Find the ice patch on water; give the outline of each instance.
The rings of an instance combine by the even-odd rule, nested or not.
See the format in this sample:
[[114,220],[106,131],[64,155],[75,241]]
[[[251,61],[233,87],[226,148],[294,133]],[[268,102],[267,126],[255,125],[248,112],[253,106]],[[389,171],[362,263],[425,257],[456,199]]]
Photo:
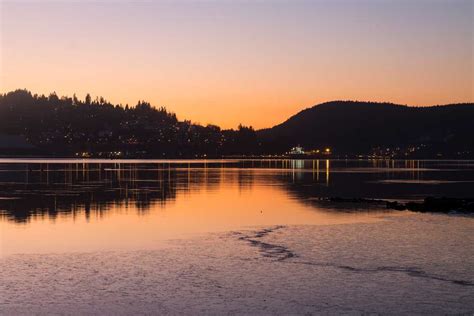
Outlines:
[[195,238],[173,241],[166,247],[154,250],[28,255],[13,255],[0,259],[0,315],[12,315],[98,314],[105,315],[155,314],[190,315],[202,314],[265,315],[344,314],[468,314],[474,312],[474,276],[472,268],[474,257],[471,219],[423,214],[390,219],[374,223],[335,225],[268,226],[230,233],[211,233]]
[[[474,286],[474,282],[468,280],[454,279],[431,273],[429,273],[418,267],[390,266],[381,266],[373,268],[365,268],[346,265],[339,265],[334,263],[324,262],[296,261],[291,261],[292,264],[300,264],[321,267],[331,267],[357,273],[377,273],[382,272],[403,273],[411,277],[422,278],[452,283],[463,286]],[[284,229],[287,226],[280,226],[282,225],[269,228],[266,228],[245,234],[242,232],[234,232],[233,234],[237,236],[239,240],[247,242],[250,246],[258,248],[263,256],[281,261],[291,258],[299,257],[286,246],[274,244],[262,241],[261,239],[278,230]]]
[[282,261],[287,259],[296,257],[296,255],[286,247],[279,245],[277,245],[262,241],[261,239],[269,234],[274,232],[285,227],[286,226],[275,226],[275,227],[263,229],[250,234],[236,233],[240,235],[239,240],[245,241],[252,246],[258,248],[263,256],[275,259],[279,261]]

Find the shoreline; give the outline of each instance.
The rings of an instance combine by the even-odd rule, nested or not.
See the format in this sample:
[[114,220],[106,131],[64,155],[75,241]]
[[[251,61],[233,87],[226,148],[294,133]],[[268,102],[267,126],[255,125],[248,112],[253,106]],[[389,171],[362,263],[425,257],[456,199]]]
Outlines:
[[425,197],[422,202],[417,202],[411,201],[407,202],[393,201],[381,199],[351,198],[333,197],[329,197],[327,198],[319,198],[319,200],[337,203],[355,203],[353,204],[361,203],[385,205],[387,209],[399,211],[409,211],[421,213],[439,213],[448,214],[453,213],[470,214],[474,214],[474,198],[462,198],[440,197]]

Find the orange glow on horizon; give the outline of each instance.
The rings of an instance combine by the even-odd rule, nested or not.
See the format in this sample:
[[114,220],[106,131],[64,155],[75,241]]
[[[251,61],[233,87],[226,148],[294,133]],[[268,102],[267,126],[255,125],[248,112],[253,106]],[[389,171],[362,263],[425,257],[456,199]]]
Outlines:
[[[225,128],[236,128],[240,123],[258,128],[270,127],[284,121],[301,110],[326,101],[341,100],[377,101],[422,106],[466,102],[474,102],[474,70],[472,40],[472,17],[469,13],[469,3],[450,4],[442,2],[427,6],[408,2],[358,5],[350,2],[338,6],[329,1],[293,5],[289,3],[246,3],[239,6],[230,2],[195,5],[186,1],[175,4],[161,1],[137,4],[126,2],[116,3],[19,3],[9,2],[1,4],[0,93],[23,88],[39,94],[77,95],[82,100],[87,92],[94,96],[102,96],[114,104],[135,105],[138,100],[146,100],[156,107],[165,106],[182,120],[187,119],[202,124],[215,124]],[[404,14],[402,24],[397,13],[401,10]],[[367,9],[374,14],[365,15]]]

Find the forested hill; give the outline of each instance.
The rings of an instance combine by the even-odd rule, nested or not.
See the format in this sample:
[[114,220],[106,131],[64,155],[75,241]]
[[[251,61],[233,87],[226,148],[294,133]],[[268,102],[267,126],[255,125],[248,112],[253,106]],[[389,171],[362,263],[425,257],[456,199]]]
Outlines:
[[[236,130],[222,130],[217,126],[211,125],[203,126],[186,121],[179,121],[174,113],[170,113],[164,108],[155,108],[146,102],[140,102],[132,107],[111,104],[102,98],[92,99],[88,94],[84,100],[73,97],[59,97],[54,93],[48,96],[40,95],[32,95],[28,90],[17,90],[4,94],[0,94],[0,135],[12,135],[19,136],[37,149],[37,154],[70,155],[89,153],[94,155],[116,153],[120,156],[137,157],[195,157],[229,155],[245,152],[254,153],[258,149],[255,131],[250,127],[241,126]],[[7,155],[13,151],[7,148],[0,154]]]
[[324,103],[302,111],[293,116],[283,123],[268,129],[258,131],[258,136],[264,145],[264,150],[282,151],[298,144],[308,149],[329,147],[340,153],[362,153],[369,152],[379,147],[394,149],[398,147],[407,148],[423,147],[427,155],[441,152],[446,155],[455,157],[454,153],[470,151],[474,153],[474,104],[472,103],[425,107],[412,107],[387,103],[360,102],[348,101],[336,101]]
[[406,157],[433,157],[470,158],[474,156],[474,103],[427,107],[411,107],[386,103],[339,101],[324,103],[302,111],[281,124],[269,129],[255,131],[250,127],[241,126],[236,130],[223,130],[213,125],[202,126],[185,120],[181,121],[172,113],[163,108],[155,108],[143,101],[132,107],[112,104],[101,98],[92,99],[88,94],[84,100],[74,97],[59,97],[53,93],[48,96],[32,95],[28,90],[18,90],[0,95],[0,156],[12,155],[19,151],[39,155],[74,156],[90,155],[96,157],[142,157],[165,158],[218,157],[233,155],[280,154],[287,152],[293,146],[301,145],[307,150],[330,147],[334,156],[354,155],[375,153],[379,156]]

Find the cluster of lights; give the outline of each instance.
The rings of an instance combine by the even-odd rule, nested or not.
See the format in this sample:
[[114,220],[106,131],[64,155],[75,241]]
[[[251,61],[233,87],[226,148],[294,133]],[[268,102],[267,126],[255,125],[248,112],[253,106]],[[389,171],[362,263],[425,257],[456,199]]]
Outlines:
[[298,146],[297,147],[293,147],[287,154],[291,154],[295,155],[296,154],[300,155],[304,154],[308,155],[315,154],[323,154],[327,155],[331,154],[332,151],[331,148],[327,147],[326,148],[322,150],[318,149],[308,151],[304,151],[304,150],[302,147]]

